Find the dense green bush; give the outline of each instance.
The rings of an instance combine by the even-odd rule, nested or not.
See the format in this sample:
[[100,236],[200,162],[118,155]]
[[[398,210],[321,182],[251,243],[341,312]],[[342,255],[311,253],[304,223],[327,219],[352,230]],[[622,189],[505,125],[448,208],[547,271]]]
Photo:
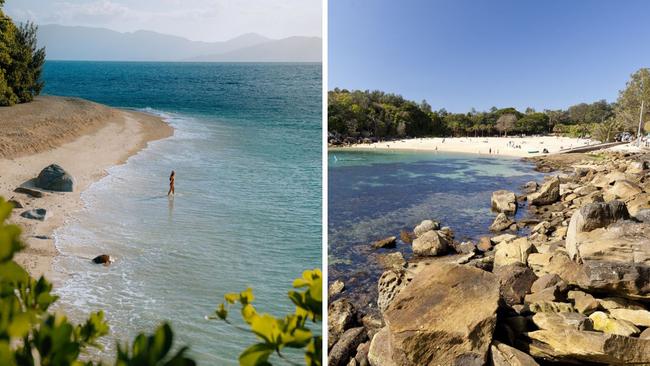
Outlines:
[[37,27],[31,23],[26,23],[16,27],[13,21],[2,12],[2,6],[5,0],[0,0],[0,106],[7,106],[32,101],[34,97],[40,93],[43,87],[41,76],[43,65],[45,61],[45,48],[38,48],[36,35]]

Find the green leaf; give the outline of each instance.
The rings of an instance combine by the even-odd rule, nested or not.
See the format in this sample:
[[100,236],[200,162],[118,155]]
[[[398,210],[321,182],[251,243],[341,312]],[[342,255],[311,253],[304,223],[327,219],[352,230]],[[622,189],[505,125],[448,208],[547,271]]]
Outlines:
[[243,351],[239,357],[240,366],[268,366],[272,365],[268,362],[268,359],[275,350],[271,345],[263,343],[259,343],[249,347],[244,351]]

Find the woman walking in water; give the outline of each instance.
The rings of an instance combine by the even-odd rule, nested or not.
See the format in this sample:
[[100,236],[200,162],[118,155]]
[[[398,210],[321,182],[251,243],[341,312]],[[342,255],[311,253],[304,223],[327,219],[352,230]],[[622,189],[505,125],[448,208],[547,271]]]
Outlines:
[[172,194],[175,194],[175,189],[174,185],[175,179],[175,171],[172,170],[171,174],[169,178],[169,183],[170,187],[169,189],[168,196]]

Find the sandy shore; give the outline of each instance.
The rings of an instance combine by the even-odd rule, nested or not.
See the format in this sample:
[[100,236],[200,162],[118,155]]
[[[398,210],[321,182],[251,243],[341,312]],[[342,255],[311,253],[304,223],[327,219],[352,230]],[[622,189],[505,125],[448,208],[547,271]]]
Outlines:
[[[55,229],[62,225],[68,217],[82,208],[81,194],[89,185],[105,176],[107,168],[125,162],[127,158],[147,146],[148,142],[171,136],[174,130],[159,118],[143,113],[113,109],[94,103],[72,98],[40,97],[33,103],[0,109],[0,195],[6,199],[16,198],[24,204],[26,208],[14,210],[11,221],[21,226],[27,248],[15,258],[34,276],[44,274],[56,281],[58,276],[53,272],[51,266],[53,258],[58,254],[52,235]],[[45,192],[41,199],[14,192],[15,188],[22,185],[30,186],[30,180],[36,177],[42,169],[53,163],[57,163],[65,169],[75,178],[76,185],[73,193]],[[44,208],[49,213],[45,221],[30,220],[19,216],[22,211],[35,208]]]
[[535,136],[533,137],[468,137],[446,138],[417,138],[367,144],[357,144],[345,148],[362,149],[412,150],[469,153],[487,155],[498,155],[516,157],[529,157],[543,155],[543,150],[547,149],[548,153],[556,153],[562,150],[597,143],[591,140],[550,136]]

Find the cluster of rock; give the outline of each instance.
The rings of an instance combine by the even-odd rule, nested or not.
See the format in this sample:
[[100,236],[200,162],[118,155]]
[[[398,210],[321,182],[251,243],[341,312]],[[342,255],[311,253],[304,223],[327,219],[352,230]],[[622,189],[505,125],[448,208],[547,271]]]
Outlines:
[[371,136],[367,133],[357,136],[345,136],[335,132],[328,132],[328,143],[330,147],[337,146],[346,146],[358,144],[368,144],[375,143],[381,141],[377,137]]
[[[378,284],[378,315],[366,314],[342,297],[329,305],[329,365],[370,365],[374,366],[431,365],[504,365],[573,364],[650,365],[650,170],[644,156],[624,156],[612,154],[598,160],[587,160],[571,167],[571,171],[547,178],[541,185],[533,182],[526,185],[521,196],[505,191],[493,192],[492,207],[499,215],[490,229],[497,231],[529,228],[525,236],[517,235],[518,231],[483,238],[478,242],[456,243],[452,231],[431,220],[425,220],[410,233],[401,233],[402,242],[412,241],[413,257],[407,262],[399,252],[389,254],[399,258],[382,275]],[[514,217],[520,201],[527,201],[533,217],[516,221]],[[338,290],[344,289],[343,283],[337,282]]]

